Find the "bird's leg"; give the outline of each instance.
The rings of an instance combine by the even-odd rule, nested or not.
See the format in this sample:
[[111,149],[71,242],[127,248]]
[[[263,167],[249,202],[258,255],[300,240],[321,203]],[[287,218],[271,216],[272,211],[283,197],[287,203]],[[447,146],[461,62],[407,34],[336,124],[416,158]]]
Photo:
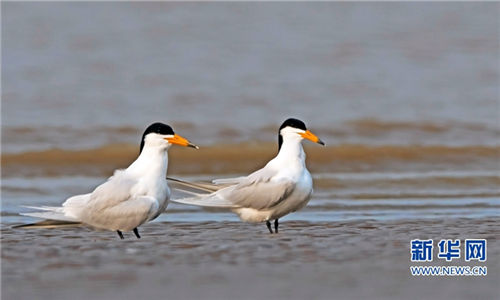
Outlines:
[[279,222],[278,224],[278,219],[275,219],[274,224],[275,229],[275,233],[278,233],[278,228]]
[[271,223],[268,221],[266,221],[266,225],[269,230],[272,235],[273,233],[271,226]]
[[137,228],[134,228],[133,231],[135,235],[138,239],[142,237],[140,236]]
[[118,236],[119,234],[120,239],[124,239],[124,237],[121,231],[119,230],[117,230]]

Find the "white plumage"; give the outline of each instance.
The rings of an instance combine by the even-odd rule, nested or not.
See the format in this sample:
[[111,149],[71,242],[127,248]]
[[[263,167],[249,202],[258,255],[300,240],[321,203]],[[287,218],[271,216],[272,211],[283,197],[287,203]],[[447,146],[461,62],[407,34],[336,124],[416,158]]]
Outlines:
[[[324,145],[322,141],[305,128],[304,122],[294,119],[287,119],[280,128],[280,149],[276,157],[271,160],[261,169],[245,177],[214,180],[212,186],[208,188],[195,183],[181,182],[184,186],[211,192],[207,193],[198,193],[188,192],[194,196],[171,201],[179,203],[209,207],[216,207],[229,208],[239,216],[241,220],[248,222],[265,222],[271,234],[270,220],[275,220],[275,231],[278,231],[278,219],[305,206],[308,202],[313,191],[312,180],[311,176],[305,165],[306,156],[301,144],[302,139],[305,138]],[[180,187],[179,191],[187,192]]]
[[174,133],[170,126],[156,122],[147,128],[143,135],[140,155],[128,168],[116,171],[106,182],[100,185],[91,193],[71,197],[64,202],[61,207],[30,207],[43,211],[39,212],[24,213],[23,215],[52,220],[80,223],[98,229],[117,231],[120,237],[124,237],[121,232],[134,230],[135,235],[139,238],[137,227],[157,217],[166,209],[170,195],[170,191],[165,178],[168,166],[168,150],[172,144],[176,144],[198,148]]

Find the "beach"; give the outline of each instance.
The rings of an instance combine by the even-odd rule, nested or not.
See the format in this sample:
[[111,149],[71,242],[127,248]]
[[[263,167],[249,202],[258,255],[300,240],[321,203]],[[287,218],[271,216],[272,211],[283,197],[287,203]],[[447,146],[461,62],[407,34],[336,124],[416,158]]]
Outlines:
[[[499,241],[500,228],[497,218],[474,219],[455,218],[440,220],[320,222],[292,221],[282,223],[280,233],[275,235],[268,234],[264,224],[247,224],[239,222],[157,222],[141,227],[142,238],[138,240],[129,232],[122,242],[114,232],[94,232],[84,228],[48,229],[37,230],[2,228],[2,298],[7,299],[130,299],[143,298],[184,299],[388,299],[496,299],[499,292],[497,284],[500,280]],[[458,262],[410,263],[410,239],[423,237],[438,239],[444,237],[452,239],[483,238],[488,240],[488,262]],[[488,267],[488,275],[479,277],[410,276],[409,265],[482,265]]]

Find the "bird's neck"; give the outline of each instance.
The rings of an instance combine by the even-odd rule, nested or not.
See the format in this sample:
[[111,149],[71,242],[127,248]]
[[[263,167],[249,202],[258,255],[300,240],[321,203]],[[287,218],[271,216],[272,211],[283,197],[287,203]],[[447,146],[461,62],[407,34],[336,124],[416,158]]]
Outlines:
[[306,156],[299,139],[284,139],[278,154],[275,159],[279,161],[283,161],[285,162],[289,161],[291,163],[295,161],[305,165],[305,158]]
[[154,147],[149,147],[145,146],[139,156],[127,169],[127,171],[140,176],[154,176],[152,177],[161,176],[166,176],[168,165],[168,154],[166,148]]

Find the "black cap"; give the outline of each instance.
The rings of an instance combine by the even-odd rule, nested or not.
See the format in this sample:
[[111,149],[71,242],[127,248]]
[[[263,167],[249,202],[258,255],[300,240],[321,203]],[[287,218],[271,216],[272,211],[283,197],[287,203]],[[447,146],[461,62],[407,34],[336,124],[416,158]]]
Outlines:
[[[280,127],[279,130],[280,132],[283,128],[290,127],[304,130],[307,130],[305,123],[300,120],[294,118],[290,118],[286,120],[285,120]],[[278,137],[278,141],[279,147],[278,151],[280,150],[283,142],[283,139],[281,134],[279,131]]]
[[283,122],[279,129],[280,130],[286,127],[291,127],[304,130],[307,130],[305,123],[300,120],[294,118],[290,118]]
[[144,146],[145,140],[146,136],[151,133],[155,133],[165,135],[174,135],[174,132],[172,128],[168,125],[162,123],[156,122],[158,123],[154,123],[147,127],[143,134],[140,147],[140,151],[141,153]]

